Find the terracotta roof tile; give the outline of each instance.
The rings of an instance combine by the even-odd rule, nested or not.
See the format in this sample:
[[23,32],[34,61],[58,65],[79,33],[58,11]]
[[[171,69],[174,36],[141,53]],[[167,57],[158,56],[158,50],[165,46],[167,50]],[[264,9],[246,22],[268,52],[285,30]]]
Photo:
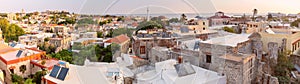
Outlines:
[[106,41],[108,43],[115,43],[120,44],[128,40],[130,40],[130,38],[126,35],[122,34],[122,35],[117,36]]

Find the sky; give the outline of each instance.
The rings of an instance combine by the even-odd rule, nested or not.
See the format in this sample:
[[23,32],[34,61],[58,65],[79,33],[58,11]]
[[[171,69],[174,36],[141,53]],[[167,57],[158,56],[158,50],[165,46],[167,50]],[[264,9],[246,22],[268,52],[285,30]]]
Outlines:
[[217,11],[222,11],[226,13],[252,13],[252,9],[258,9],[258,14],[265,14],[269,12],[278,13],[276,12],[287,13],[294,13],[292,14],[300,13],[300,0],[0,0],[0,12],[20,12],[23,8],[27,12],[41,11],[50,10],[64,10],[77,13],[86,14],[131,14],[135,13],[139,14],[144,13],[147,8],[149,9],[151,13],[213,13]]

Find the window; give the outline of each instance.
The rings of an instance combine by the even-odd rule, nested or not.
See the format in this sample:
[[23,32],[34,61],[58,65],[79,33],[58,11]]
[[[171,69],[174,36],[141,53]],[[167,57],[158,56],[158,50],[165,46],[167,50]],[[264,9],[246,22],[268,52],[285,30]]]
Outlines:
[[203,22],[203,25],[205,25],[205,22]]
[[13,75],[14,73],[14,69],[10,69],[10,71]]
[[211,55],[206,55],[206,63],[211,63]]
[[205,27],[203,27],[203,30],[205,30]]
[[20,72],[24,73],[26,70],[26,65],[21,65],[19,68]]
[[140,49],[140,54],[145,54],[146,53],[145,46],[141,46]]

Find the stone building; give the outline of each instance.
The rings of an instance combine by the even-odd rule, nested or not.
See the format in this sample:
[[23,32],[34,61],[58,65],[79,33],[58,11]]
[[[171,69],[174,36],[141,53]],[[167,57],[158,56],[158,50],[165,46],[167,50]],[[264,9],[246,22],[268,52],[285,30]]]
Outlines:
[[[232,34],[224,36],[216,37],[208,39],[204,41],[199,41],[199,43],[195,42],[193,46],[186,46],[188,47],[192,47],[192,49],[189,48],[173,47],[169,49],[168,48],[156,47],[152,48],[150,62],[153,63],[166,60],[167,59],[176,59],[180,56],[182,56],[184,62],[188,62],[194,65],[210,70],[218,72],[218,73],[227,77],[227,83],[232,84],[249,84],[256,80],[256,75],[260,73],[258,73],[260,65],[259,59],[261,58],[256,57],[262,55],[262,48],[258,46],[263,44],[260,39],[262,37],[257,33],[252,34]],[[193,47],[197,45],[195,44],[199,44],[199,49],[193,49]]]
[[138,56],[142,58],[144,58],[148,59],[151,51],[152,47],[157,46],[168,47],[172,47],[176,45],[176,39],[178,38],[177,34],[175,34],[170,31],[157,30],[151,31],[153,30],[149,30],[145,31],[139,31],[137,35],[135,36],[133,36],[133,46],[132,46],[134,51],[132,52],[134,53]]
[[251,22],[253,21],[249,22],[246,23],[247,27],[245,31],[246,31],[246,33],[260,32],[265,31],[268,26],[268,23],[266,22]]
[[271,28],[271,32],[272,31],[275,33],[263,32],[259,32],[260,36],[261,34],[262,39],[261,39],[264,45],[263,46],[263,50],[264,52],[268,52],[268,45],[266,45],[270,42],[274,42],[277,43],[279,47],[281,47],[282,51],[283,49],[285,50],[289,50],[293,52],[300,48],[300,32],[298,30],[292,29],[277,29]]
[[118,44],[120,47],[120,51],[123,53],[127,53],[129,46],[130,42],[130,38],[126,35],[124,34],[120,34],[122,35],[116,36],[114,37],[105,41],[105,43],[110,43],[108,44],[114,43]]
[[56,52],[57,52],[63,49],[69,49],[71,45],[71,37],[69,36],[63,36],[65,37],[60,37],[50,38],[49,41],[50,45],[52,45],[56,48]]
[[230,17],[225,15],[224,12],[218,11],[220,12],[216,12],[215,15],[208,18],[209,22],[209,26],[217,26],[224,25],[228,24],[231,18]]
[[185,26],[191,30],[198,31],[200,32],[208,29],[208,24],[209,26],[208,20],[204,19],[191,19],[187,21],[184,25]]

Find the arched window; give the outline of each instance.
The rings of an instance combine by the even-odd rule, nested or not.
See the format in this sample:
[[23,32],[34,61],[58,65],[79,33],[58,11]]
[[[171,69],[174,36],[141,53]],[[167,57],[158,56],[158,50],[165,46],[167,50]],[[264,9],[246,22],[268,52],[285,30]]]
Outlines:
[[21,65],[19,68],[20,72],[24,73],[26,70],[26,65]]

